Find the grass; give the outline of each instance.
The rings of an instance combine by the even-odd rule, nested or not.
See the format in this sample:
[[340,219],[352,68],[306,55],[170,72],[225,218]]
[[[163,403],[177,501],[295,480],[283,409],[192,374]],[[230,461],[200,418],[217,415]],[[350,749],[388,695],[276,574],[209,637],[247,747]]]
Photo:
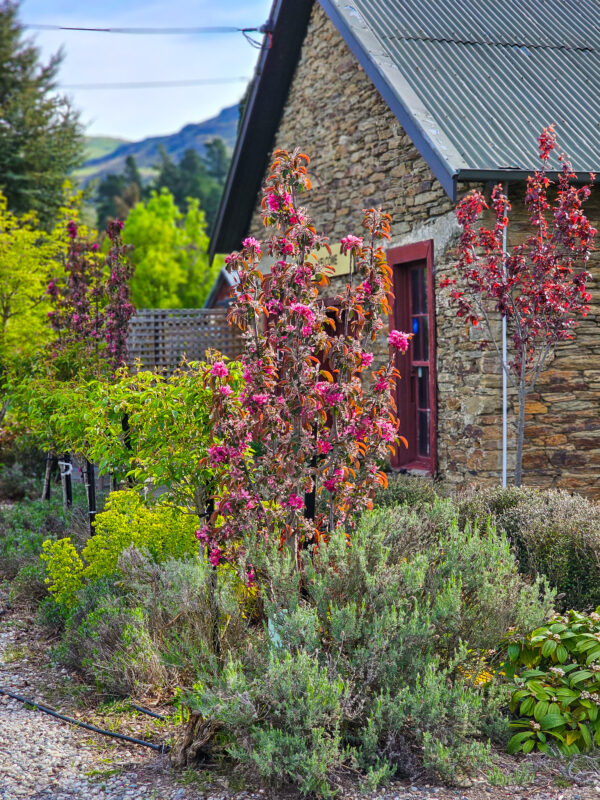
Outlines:
[[3,662],[6,664],[14,663],[22,660],[28,657],[32,653],[27,646],[9,645],[4,649]]
[[488,782],[493,786],[500,788],[505,788],[509,786],[526,786],[532,784],[536,777],[536,771],[531,768],[528,764],[523,764],[511,772],[507,772],[494,765],[487,775]]
[[86,161],[103,157],[110,154],[122,144],[126,143],[127,140],[115,137],[110,137],[94,136],[92,137],[86,137],[85,144],[85,150],[84,157]]

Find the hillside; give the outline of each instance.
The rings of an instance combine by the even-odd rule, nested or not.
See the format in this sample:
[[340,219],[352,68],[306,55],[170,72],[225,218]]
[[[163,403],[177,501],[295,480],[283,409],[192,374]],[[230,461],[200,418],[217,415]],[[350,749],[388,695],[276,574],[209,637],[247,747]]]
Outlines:
[[[222,110],[217,116],[199,123],[188,124],[175,134],[147,138],[137,142],[125,142],[115,139],[115,148],[90,158],[73,174],[84,183],[108,173],[119,173],[123,171],[126,158],[131,155],[135,157],[142,175],[149,175],[153,166],[160,161],[159,150],[161,144],[172,160],[178,162],[187,149],[193,149],[203,154],[205,142],[217,137],[222,138],[230,149],[234,145],[237,132],[239,106],[235,105]],[[87,146],[98,148],[109,144],[108,137],[92,137]]]
[[118,147],[123,144],[127,143],[127,140],[114,137],[92,136],[94,137],[86,137],[85,142],[85,152],[86,162],[95,159],[101,158],[113,152]]

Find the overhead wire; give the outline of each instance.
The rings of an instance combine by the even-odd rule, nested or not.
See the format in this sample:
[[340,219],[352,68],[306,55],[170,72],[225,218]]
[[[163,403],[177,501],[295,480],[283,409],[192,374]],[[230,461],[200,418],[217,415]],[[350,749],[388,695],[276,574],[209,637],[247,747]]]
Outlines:
[[247,82],[251,79],[247,77],[232,77],[230,78],[214,78],[190,79],[167,81],[125,82],[105,83],[61,84],[59,88],[63,90],[77,90],[130,89],[162,88],[188,87],[221,84],[225,84],[243,82]]
[[[211,26],[177,27],[101,27],[67,26],[51,24],[33,23],[25,23],[24,27],[34,30],[47,31],[88,32],[128,35],[184,35],[241,33],[249,44],[254,48],[259,50],[270,49],[272,44],[272,34],[269,22],[257,27]],[[252,33],[266,34],[266,44],[252,37]]]
[[240,33],[244,34],[255,33],[268,33],[268,28],[267,24],[257,27],[209,26],[191,27],[100,27],[66,26],[50,24],[30,23],[24,23],[24,27],[36,30],[47,30],[104,33],[134,35],[183,35]]

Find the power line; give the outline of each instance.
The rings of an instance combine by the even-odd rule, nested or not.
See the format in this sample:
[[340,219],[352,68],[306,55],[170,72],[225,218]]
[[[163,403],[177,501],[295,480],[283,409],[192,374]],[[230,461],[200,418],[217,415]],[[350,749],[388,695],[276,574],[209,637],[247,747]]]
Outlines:
[[65,84],[58,88],[65,90],[106,90],[129,89],[164,88],[181,87],[189,87],[216,84],[225,84],[241,82],[248,82],[250,79],[246,77],[234,77],[230,78],[215,78],[163,81],[133,82]]
[[266,34],[267,38],[266,48],[270,48],[272,35],[268,22],[259,27],[204,26],[200,27],[178,27],[174,28],[158,27],[154,28],[140,27],[98,27],[66,26],[47,24],[30,23],[23,26],[32,30],[53,31],[88,32],[118,34],[145,35],[181,35],[241,33],[249,44],[256,49],[264,49],[264,44],[252,38],[251,33],[259,33]]
[[268,25],[258,27],[229,27],[225,26],[183,27],[168,28],[162,27],[90,27],[68,26],[45,24],[37,24],[31,23],[23,26],[35,30],[46,30],[69,31],[141,35],[179,35],[204,34],[249,33],[253,32],[260,33],[268,33]]

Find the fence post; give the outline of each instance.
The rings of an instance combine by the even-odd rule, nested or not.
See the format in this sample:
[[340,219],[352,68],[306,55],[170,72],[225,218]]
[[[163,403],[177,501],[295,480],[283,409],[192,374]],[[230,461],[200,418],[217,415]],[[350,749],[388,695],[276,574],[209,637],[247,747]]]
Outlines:
[[94,535],[95,531],[94,526],[97,508],[96,501],[95,470],[94,465],[88,460],[86,460],[86,485],[88,501],[88,510],[89,516],[90,534]]
[[63,495],[63,507],[65,511],[72,506],[72,480],[71,478],[73,466],[70,454],[67,453],[63,455],[63,459],[58,461],[60,470]]

